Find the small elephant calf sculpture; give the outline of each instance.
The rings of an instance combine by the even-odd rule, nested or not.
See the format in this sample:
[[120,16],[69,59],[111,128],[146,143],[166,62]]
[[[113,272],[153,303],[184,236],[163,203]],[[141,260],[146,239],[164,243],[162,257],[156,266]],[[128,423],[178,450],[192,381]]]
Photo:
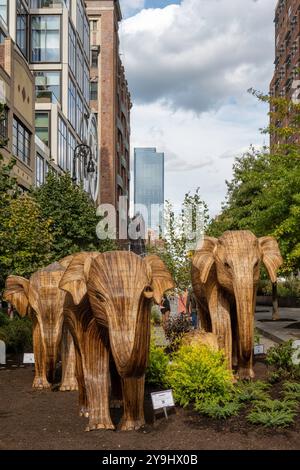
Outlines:
[[9,276],[6,281],[6,287],[3,298],[13,305],[21,316],[29,315],[33,322],[33,346],[35,361],[35,377],[33,383],[33,388],[42,389],[50,388],[50,384],[54,379],[54,374],[59,350],[61,346],[62,366],[62,383],[60,387],[60,391],[77,390],[77,381],[75,377],[75,354],[73,341],[69,331],[63,325],[63,311],[66,293],[59,288],[59,283],[67,267],[74,256],[70,256],[37,271],[28,280],[20,276]]
[[230,369],[232,365],[232,348],[237,357],[238,365],[238,374],[241,379],[254,377],[252,365],[252,355],[254,339],[254,319],[257,285],[259,280],[261,260],[264,263],[272,282],[276,282],[276,274],[283,261],[276,240],[271,237],[256,238],[251,231],[227,231],[219,238],[205,237],[201,248],[195,252],[192,262],[192,280],[194,292],[197,298],[201,327],[216,334],[220,339],[220,348],[224,349]]

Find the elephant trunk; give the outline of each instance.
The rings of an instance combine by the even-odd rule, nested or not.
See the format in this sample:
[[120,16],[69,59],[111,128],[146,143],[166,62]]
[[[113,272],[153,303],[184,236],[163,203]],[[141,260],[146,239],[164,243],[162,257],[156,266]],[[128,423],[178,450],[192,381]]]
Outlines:
[[254,373],[252,367],[253,354],[254,336],[254,320],[255,298],[255,290],[253,284],[253,280],[252,280],[246,284],[242,283],[235,289],[235,293],[237,313],[238,348],[238,355],[239,377],[242,379],[249,379],[254,377]]
[[46,368],[47,380],[51,383],[53,383],[55,378],[55,371],[56,367],[57,359],[58,346],[56,341],[52,338],[48,339],[47,337],[45,343],[46,364]]
[[131,377],[141,377],[144,375],[147,365],[150,340],[150,308],[140,308],[136,320],[135,325],[125,329],[124,327],[114,331],[112,334],[110,329],[110,343],[114,359],[118,372],[122,378]]

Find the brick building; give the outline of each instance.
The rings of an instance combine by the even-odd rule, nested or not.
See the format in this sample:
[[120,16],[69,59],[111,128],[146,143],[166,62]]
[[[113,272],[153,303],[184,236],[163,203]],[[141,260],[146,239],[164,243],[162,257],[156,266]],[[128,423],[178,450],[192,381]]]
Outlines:
[[[299,94],[296,81],[300,79],[299,69],[300,65],[300,0],[279,0],[276,6],[274,24],[275,22],[275,62],[274,60],[275,70],[270,86],[270,95],[278,97],[285,97],[289,99],[294,98],[299,98]],[[279,142],[276,135],[271,135],[271,145]]]
[[117,216],[127,217],[127,214],[119,214],[119,196],[126,197],[129,205],[130,169],[130,110],[132,106],[124,69],[120,58],[119,47],[119,23],[122,18],[119,0],[89,0],[85,2],[90,23],[91,53],[91,99],[90,104],[92,111],[98,116],[98,132],[100,144],[100,176],[100,193],[99,202],[111,204],[117,209]]

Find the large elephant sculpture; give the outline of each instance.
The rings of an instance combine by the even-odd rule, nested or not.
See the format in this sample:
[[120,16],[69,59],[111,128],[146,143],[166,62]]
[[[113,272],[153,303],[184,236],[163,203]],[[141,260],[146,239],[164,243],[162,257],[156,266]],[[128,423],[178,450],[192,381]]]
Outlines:
[[282,263],[282,259],[278,245],[275,239],[271,237],[256,238],[251,231],[227,231],[219,238],[205,237],[201,248],[195,252],[192,262],[192,279],[193,289],[197,299],[199,314],[202,328],[217,335],[220,342],[220,348],[224,349],[230,369],[232,365],[232,350],[238,366],[238,375],[241,379],[254,377],[252,362],[254,335],[254,320],[257,286],[260,276],[260,266],[263,261],[272,282],[276,282],[277,271]]
[[122,420],[119,426],[121,430],[139,429],[144,423],[144,386],[150,338],[150,311],[153,300],[160,304],[163,293],[175,286],[169,272],[160,258],[154,255],[142,258],[130,252],[115,251],[99,254],[95,258],[82,253],[73,259],[61,280],[60,287],[69,293],[66,299],[64,316],[74,339],[76,355],[77,376],[79,387],[79,402],[82,412],[90,419],[86,430],[101,429],[114,429],[109,410],[110,390],[110,364],[113,363],[121,382],[124,411]]
[[62,364],[62,382],[60,387],[61,391],[78,389],[77,381],[75,375],[75,352],[72,337],[67,329],[63,324],[63,311],[66,293],[59,288],[59,283],[67,267],[73,258],[72,255],[39,270],[28,279],[20,276],[9,276],[6,281],[6,288],[4,292],[4,299],[12,304],[21,316],[29,315],[33,322],[33,348],[35,360],[35,375],[32,388],[41,389],[50,388],[54,378],[55,368],[59,351],[61,352]]

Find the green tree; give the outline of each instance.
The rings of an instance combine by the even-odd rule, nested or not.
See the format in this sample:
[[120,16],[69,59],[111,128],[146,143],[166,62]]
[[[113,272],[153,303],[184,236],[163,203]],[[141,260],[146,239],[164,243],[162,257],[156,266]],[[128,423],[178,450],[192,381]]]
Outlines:
[[201,239],[206,228],[209,218],[207,204],[201,199],[199,187],[194,194],[188,193],[185,196],[180,214],[176,214],[173,205],[167,200],[165,204],[164,227],[164,234],[162,243],[148,248],[149,252],[156,253],[164,260],[174,279],[178,290],[183,291],[187,289],[190,285],[190,269],[191,271],[190,256],[191,252],[196,249],[197,242]]
[[53,238],[52,259],[56,260],[73,253],[81,251],[105,251],[116,248],[114,240],[100,241],[96,235],[96,227],[99,219],[96,215],[96,209],[88,194],[87,194],[82,187],[74,184],[69,173],[60,175],[50,171],[47,177],[45,184],[33,191],[33,197],[40,206],[44,218],[51,220],[51,231]]
[[270,126],[261,132],[272,134],[278,143],[273,145],[270,149],[266,148],[259,150],[252,148],[242,157],[237,158],[233,167],[233,179],[227,183],[227,196],[220,215],[210,222],[208,233],[213,236],[218,236],[226,230],[248,229],[254,232],[257,236],[272,235],[278,239],[285,262],[283,272],[295,272],[300,269],[300,159],[299,126],[300,106],[284,98],[276,98],[265,96],[251,90],[251,92],[261,100],[270,104]]
[[0,276],[0,284],[2,289],[7,275],[12,274],[28,276],[49,262],[51,257],[52,240],[52,236],[49,230],[51,222],[43,217],[39,206],[35,200],[28,194],[24,194],[15,198],[11,198],[6,207],[2,212],[4,218],[1,217],[0,236],[1,241],[0,252],[0,263],[1,267]]

